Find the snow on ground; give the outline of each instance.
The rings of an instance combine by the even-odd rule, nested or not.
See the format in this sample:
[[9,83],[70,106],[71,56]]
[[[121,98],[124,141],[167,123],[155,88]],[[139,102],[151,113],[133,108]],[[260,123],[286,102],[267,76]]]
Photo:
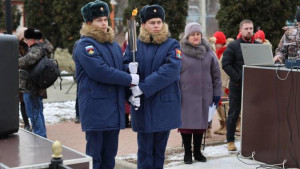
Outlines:
[[[60,123],[60,122],[73,120],[75,117],[75,101],[67,101],[65,102],[44,103],[43,105],[44,107],[43,111],[46,123],[47,124],[53,124]],[[65,76],[61,78],[64,80],[68,80],[73,81],[73,77],[71,76]],[[62,71],[61,74],[67,74],[70,72]],[[21,112],[19,112],[19,118],[22,119]]]
[[[236,141],[236,143],[235,143],[238,149],[238,150],[233,152],[229,152],[227,149],[227,144],[220,145],[214,146],[206,146],[204,151],[202,151],[204,156],[207,157],[208,160],[212,159],[219,158],[227,156],[231,156],[234,154],[236,155],[239,150],[240,152],[240,141]],[[174,149],[167,149],[165,163],[166,164],[165,167],[166,168],[174,166],[179,166],[177,165],[183,164],[184,153],[183,152],[183,148],[176,148]],[[135,154],[127,154],[129,155],[115,157],[118,159],[123,160],[130,162],[135,163],[136,163],[137,157],[137,155]]]
[[[43,111],[46,124],[54,124],[59,123],[65,121],[70,121],[74,119],[75,117],[75,101],[67,101],[65,102],[46,103],[43,104],[44,107]],[[22,119],[21,112],[19,112],[19,118]]]
[[[65,80],[69,80],[73,81],[74,80],[73,76],[63,76],[62,79]],[[61,71],[61,74],[69,74],[70,72],[65,71]]]
[[75,118],[75,101],[68,101],[64,102],[48,103],[44,103],[44,116],[47,124],[52,124],[59,123],[63,121],[67,121],[71,120]]
[[[204,156],[207,157],[208,160],[214,158],[218,158],[228,156],[233,154],[233,153],[228,151],[227,148],[227,144],[222,144],[224,145],[212,146],[206,146],[204,151],[202,151]],[[169,162],[165,167],[167,168],[168,167],[176,166],[180,163],[183,163],[184,153],[182,152],[180,153],[167,156],[166,161],[170,161]],[[240,151],[240,141],[238,141],[235,143],[238,149],[237,151]],[[234,153],[236,154],[236,150]],[[183,147],[182,150],[183,152]]]

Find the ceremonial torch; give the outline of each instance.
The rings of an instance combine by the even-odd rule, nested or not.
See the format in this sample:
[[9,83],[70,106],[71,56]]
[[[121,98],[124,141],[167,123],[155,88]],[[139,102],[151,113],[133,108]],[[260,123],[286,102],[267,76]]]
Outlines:
[[[132,15],[130,19],[128,21],[127,19],[128,36],[128,41],[130,49],[130,50],[132,53],[132,61],[135,62],[135,53],[137,50],[137,43],[136,26],[136,22],[135,18],[138,12],[137,8],[136,8],[132,11]],[[138,107],[135,107],[135,110],[138,110]]]
[[135,18],[138,12],[137,8],[136,8],[132,11],[132,15],[130,19],[128,21],[127,19],[128,35],[128,40],[131,53],[132,51],[132,57],[134,63],[135,61],[135,53],[137,50],[137,43],[136,26],[136,22]]

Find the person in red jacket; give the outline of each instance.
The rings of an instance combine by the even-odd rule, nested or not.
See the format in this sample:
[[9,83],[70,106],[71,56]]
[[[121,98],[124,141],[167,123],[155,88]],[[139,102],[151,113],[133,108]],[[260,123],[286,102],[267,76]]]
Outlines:
[[[221,61],[223,57],[223,54],[227,47],[226,41],[226,37],[224,33],[220,31],[218,31],[213,35],[216,39],[215,45],[216,49],[216,53],[218,60],[221,72],[222,86],[222,97],[228,97],[229,91],[228,89],[229,77],[224,71],[225,70],[221,69],[222,65]],[[225,135],[226,133],[226,114],[225,107],[221,106],[220,105],[217,109],[219,122],[220,122],[220,128],[213,132],[216,134]],[[227,111],[228,109],[228,103],[227,106]]]
[[263,44],[272,44],[269,42],[270,41],[265,38],[265,33],[263,32],[265,31],[259,30],[255,33],[254,38],[255,40]]

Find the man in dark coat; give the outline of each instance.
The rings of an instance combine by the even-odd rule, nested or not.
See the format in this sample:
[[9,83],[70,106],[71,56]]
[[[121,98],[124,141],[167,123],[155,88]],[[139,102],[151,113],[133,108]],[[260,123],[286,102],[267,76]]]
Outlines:
[[[34,133],[43,137],[47,138],[46,131],[45,121],[43,113],[43,104],[42,99],[46,89],[41,89],[33,85],[29,88],[27,84],[31,84],[30,82],[28,83],[29,78],[22,77],[24,73],[20,73],[20,87],[26,89],[23,95],[23,98],[27,115],[30,119],[32,125],[32,129]],[[19,59],[19,68],[28,71],[32,69],[39,61],[39,60],[43,58],[47,50],[47,47],[40,43],[40,40],[43,36],[41,32],[35,28],[28,28],[24,33],[24,37],[25,37],[24,41],[29,47],[28,53]]]
[[228,146],[228,151],[236,151],[236,147],[234,143],[235,137],[234,138],[236,128],[236,124],[241,110],[241,102],[242,80],[242,70],[244,63],[241,48],[241,43],[260,43],[255,41],[254,42],[253,33],[253,21],[245,19],[241,22],[239,26],[240,28],[241,38],[238,39],[230,43],[229,44],[223,55],[222,66],[223,70],[227,73],[230,78],[229,89],[229,106],[230,106],[226,123],[227,129],[227,134],[226,134]]
[[[138,86],[131,87],[133,97],[140,97],[140,107],[136,110],[131,106],[132,123],[132,127],[135,132],[138,132],[138,165],[138,169],[163,168],[165,151],[170,131],[172,129],[178,128],[181,124],[180,109],[181,102],[180,97],[179,81],[181,66],[181,53],[179,49],[179,41],[167,37],[169,33],[167,24],[164,23],[165,15],[164,9],[158,5],[147,5],[140,10],[141,25],[139,38],[137,44],[136,61],[138,64],[138,72],[141,80]],[[129,64],[129,69],[132,61],[132,52],[130,52],[129,47],[127,47],[124,59],[124,63]],[[139,105],[134,105],[138,107]]]
[[86,154],[93,158],[93,169],[113,169],[115,165],[115,157],[117,153],[118,145],[118,139],[119,131],[125,127],[124,108],[125,95],[124,86],[137,85],[140,77],[136,74],[129,74],[123,71],[122,56],[121,49],[117,43],[113,42],[114,34],[112,28],[108,26],[108,18],[110,13],[108,5],[105,2],[96,0],[88,3],[81,8],[81,12],[84,18],[84,22],[80,31],[81,37],[77,44],[75,51],[74,58],[76,66],[76,73],[78,88],[78,95],[79,111],[82,129],[86,135]]

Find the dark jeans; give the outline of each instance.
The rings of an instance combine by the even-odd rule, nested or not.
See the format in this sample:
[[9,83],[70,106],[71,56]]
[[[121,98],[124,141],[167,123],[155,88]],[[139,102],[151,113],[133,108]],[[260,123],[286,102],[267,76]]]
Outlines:
[[226,136],[227,138],[227,142],[234,142],[235,138],[236,127],[237,121],[239,117],[241,109],[241,84],[233,83],[235,82],[230,82],[229,87],[229,106],[228,117],[226,121],[227,132]]

